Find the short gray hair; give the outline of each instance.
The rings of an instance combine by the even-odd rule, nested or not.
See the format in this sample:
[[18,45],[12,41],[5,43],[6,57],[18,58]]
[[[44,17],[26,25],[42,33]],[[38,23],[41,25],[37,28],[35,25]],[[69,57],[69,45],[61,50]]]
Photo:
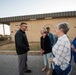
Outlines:
[[68,32],[70,28],[68,23],[67,22],[63,22],[61,23],[60,23],[57,25],[58,29],[62,29],[63,33],[66,34],[68,33],[66,32]]

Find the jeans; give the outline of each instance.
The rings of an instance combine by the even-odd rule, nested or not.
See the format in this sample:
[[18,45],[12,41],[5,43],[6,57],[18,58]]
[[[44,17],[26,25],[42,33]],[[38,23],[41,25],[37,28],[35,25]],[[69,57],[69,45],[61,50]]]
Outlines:
[[50,70],[51,66],[50,63],[50,59],[48,58],[52,57],[52,53],[51,52],[43,55],[44,61],[44,65],[48,67]]
[[73,51],[74,61],[76,64],[76,52]]
[[70,72],[72,67],[70,63],[68,66],[64,71],[62,70],[61,69],[59,66],[55,65],[55,70],[57,74],[58,75],[68,75]]

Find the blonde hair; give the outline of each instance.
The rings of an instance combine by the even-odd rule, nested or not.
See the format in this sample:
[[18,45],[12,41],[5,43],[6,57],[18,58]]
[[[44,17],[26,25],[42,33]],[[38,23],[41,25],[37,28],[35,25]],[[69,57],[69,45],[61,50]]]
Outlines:
[[42,28],[40,31],[43,33],[47,33],[47,29],[46,28]]

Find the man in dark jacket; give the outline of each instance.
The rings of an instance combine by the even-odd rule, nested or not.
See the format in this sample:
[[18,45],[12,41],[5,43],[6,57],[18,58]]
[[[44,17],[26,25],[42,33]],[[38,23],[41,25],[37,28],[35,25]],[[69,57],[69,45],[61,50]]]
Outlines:
[[31,70],[28,69],[27,64],[27,52],[30,50],[29,47],[28,41],[26,35],[25,31],[27,30],[27,23],[21,23],[20,26],[20,28],[15,35],[15,41],[16,51],[18,56],[19,68],[19,75],[24,75],[24,73],[31,73]]
[[53,35],[54,34],[50,33],[50,27],[46,27],[47,31],[47,35],[48,35],[50,39],[51,47],[53,47],[54,42]]

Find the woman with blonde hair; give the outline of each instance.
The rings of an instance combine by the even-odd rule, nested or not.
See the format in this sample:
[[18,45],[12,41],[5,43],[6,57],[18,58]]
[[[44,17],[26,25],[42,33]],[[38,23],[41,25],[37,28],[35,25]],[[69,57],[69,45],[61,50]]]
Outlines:
[[48,67],[48,70],[47,75],[50,75],[51,71],[51,68],[49,58],[51,57],[52,47],[50,45],[50,39],[48,35],[47,36],[47,31],[44,27],[42,30],[41,28],[41,32],[40,30],[42,36],[41,36],[40,40],[41,48],[41,54],[43,55],[44,61],[44,68],[43,66],[42,71],[45,71]]

